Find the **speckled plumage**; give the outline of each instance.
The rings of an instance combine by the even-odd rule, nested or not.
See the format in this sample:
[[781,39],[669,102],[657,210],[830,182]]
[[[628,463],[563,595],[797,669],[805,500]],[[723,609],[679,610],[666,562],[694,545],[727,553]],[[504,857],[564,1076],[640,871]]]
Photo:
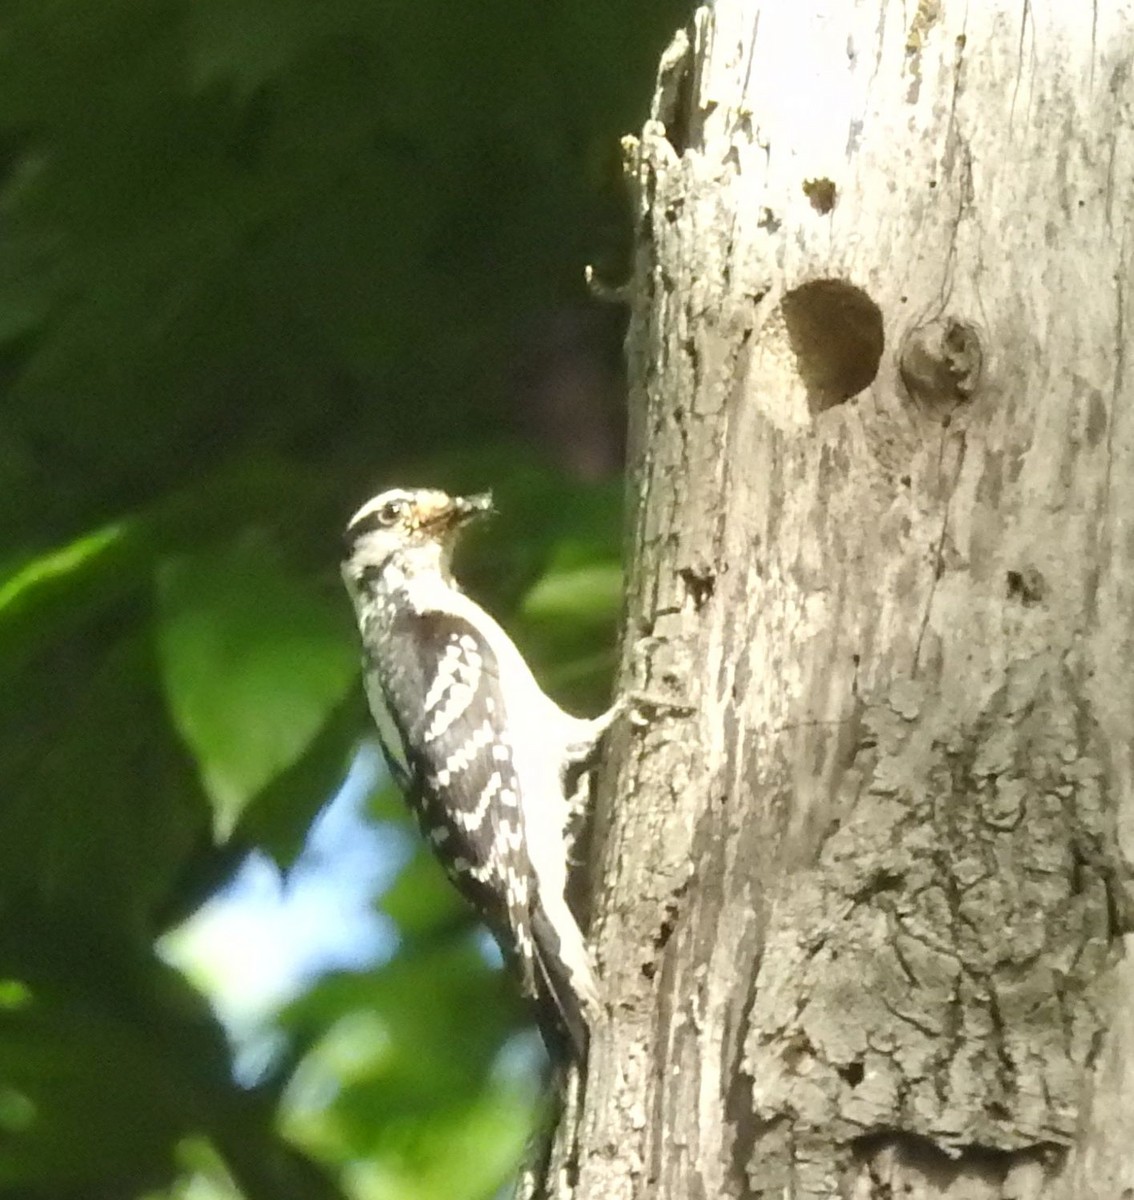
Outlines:
[[399,781],[431,847],[463,894],[471,901],[519,964],[523,991],[539,1000],[550,999],[578,1055],[585,1052],[588,1016],[598,1011],[598,993],[585,943],[566,901],[568,800],[564,791],[564,771],[590,753],[614,712],[589,722],[567,715],[540,690],[518,650],[493,618],[460,590],[448,569],[452,543],[459,525],[487,507],[487,498],[456,499],[438,491],[387,491],[361,508],[348,527],[343,575],[355,607],[363,643],[367,692],[392,772]]

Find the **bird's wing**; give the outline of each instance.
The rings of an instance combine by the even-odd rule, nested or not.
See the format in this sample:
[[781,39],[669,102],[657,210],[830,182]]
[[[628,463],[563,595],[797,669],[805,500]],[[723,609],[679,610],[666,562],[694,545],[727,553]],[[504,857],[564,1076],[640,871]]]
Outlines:
[[410,796],[424,833],[456,884],[490,921],[503,922],[511,933],[529,994],[534,993],[534,950],[531,927],[533,876],[526,845],[519,777],[516,773],[495,654],[467,619],[447,612],[406,612],[395,620],[389,636],[397,651],[383,676],[382,686],[388,712],[399,734],[411,781]]

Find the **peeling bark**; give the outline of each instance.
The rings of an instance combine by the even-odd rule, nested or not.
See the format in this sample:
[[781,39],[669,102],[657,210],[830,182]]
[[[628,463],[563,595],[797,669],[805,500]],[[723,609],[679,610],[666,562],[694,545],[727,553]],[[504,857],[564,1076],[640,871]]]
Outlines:
[[584,1100],[560,1129],[547,1194],[584,1200],[894,1196],[1098,1200],[1134,1195],[1134,971],[1128,958],[1134,819],[1134,387],[1126,368],[1134,202],[1134,14],[1120,6],[862,0],[816,15],[813,5],[722,0],[674,40],[662,63],[650,121],[627,149],[640,207],[630,340],[633,528],[623,686],[648,698],[649,724],[616,738],[595,834],[596,909],[592,932],[612,1014],[596,1035]]

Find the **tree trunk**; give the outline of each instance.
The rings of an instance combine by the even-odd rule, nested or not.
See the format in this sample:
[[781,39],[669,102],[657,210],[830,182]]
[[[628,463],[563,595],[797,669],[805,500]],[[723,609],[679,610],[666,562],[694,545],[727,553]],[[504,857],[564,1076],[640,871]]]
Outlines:
[[595,1039],[582,1110],[561,1128],[548,1194],[582,1200],[821,1197],[1118,1200],[1134,1197],[1134,967],[1125,955],[1134,836],[1134,383],[1126,364],[1134,202],[1134,15],[1121,5],[872,0],[836,5],[719,0],[664,56],[651,118],[629,150],[639,194],[639,239],[630,336],[633,537],[623,684],[650,719],[617,737],[596,827],[594,945],[613,1013]]

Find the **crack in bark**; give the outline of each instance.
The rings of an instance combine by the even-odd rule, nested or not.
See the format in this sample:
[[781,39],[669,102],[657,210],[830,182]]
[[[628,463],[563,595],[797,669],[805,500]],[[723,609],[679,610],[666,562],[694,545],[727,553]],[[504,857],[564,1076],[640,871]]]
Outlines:
[[[949,526],[951,504],[964,465],[967,441],[963,432],[960,433],[960,450],[955,476],[949,490],[942,517],[940,534],[935,549],[934,569],[914,650],[911,676],[917,679],[922,648],[930,617],[938,583],[944,570],[944,558],[943,553]],[[949,426],[944,424],[942,428],[938,467],[942,467]]]

